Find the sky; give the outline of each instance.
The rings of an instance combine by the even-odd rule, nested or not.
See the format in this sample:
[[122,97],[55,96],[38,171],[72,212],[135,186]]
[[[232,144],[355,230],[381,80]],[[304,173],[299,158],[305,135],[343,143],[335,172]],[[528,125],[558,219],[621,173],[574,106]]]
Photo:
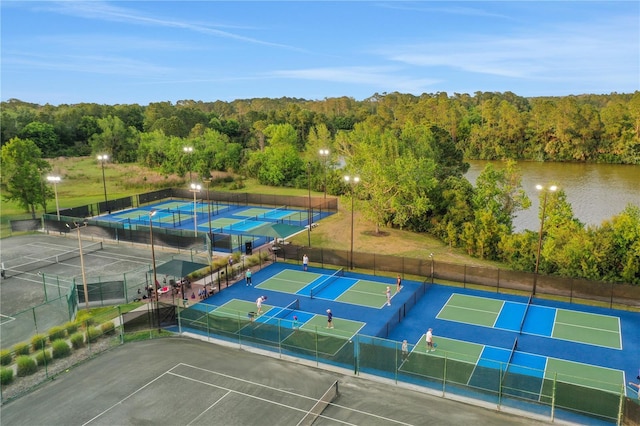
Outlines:
[[640,90],[640,1],[444,1],[282,1],[53,1],[1,0],[0,5],[1,32],[0,99],[55,105],[82,103],[147,105],[154,102],[189,100],[209,102],[241,99],[293,97],[314,100],[346,96],[362,101],[376,94],[397,92],[410,94],[439,93],[512,92],[523,97],[624,93]]

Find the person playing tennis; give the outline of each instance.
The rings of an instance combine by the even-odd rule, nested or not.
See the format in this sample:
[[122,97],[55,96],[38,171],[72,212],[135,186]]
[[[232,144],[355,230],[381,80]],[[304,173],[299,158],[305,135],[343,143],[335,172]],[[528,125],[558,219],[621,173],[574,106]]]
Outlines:
[[261,314],[262,304],[268,298],[265,296],[260,296],[256,301],[257,311],[257,315],[259,315]]
[[387,306],[391,306],[390,299],[391,301],[391,293],[390,286],[387,286],[385,291],[387,302],[386,300]]
[[327,319],[328,323],[327,327],[328,329],[332,329],[334,328],[332,320],[333,320],[333,315],[330,309],[328,309],[326,310],[327,314]]
[[426,334],[425,341],[426,339],[427,351],[428,352],[430,352],[435,351],[434,346],[433,339],[432,328],[429,328]]

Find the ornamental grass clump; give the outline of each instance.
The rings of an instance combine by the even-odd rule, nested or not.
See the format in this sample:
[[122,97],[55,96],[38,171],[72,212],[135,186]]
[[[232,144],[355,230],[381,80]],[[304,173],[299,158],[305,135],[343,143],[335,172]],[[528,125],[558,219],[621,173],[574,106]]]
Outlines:
[[67,333],[67,335],[71,336],[73,334],[77,332],[79,328],[79,324],[78,323],[73,321],[68,321],[70,322],[65,323],[63,327],[64,327]]
[[28,355],[30,352],[30,348],[29,344],[23,342],[19,343],[18,343],[13,346],[13,352],[14,352],[16,356],[24,355]]
[[0,384],[2,385],[6,385],[10,384],[13,380],[13,376],[14,372],[12,368],[0,368]]
[[70,341],[73,348],[73,349],[77,349],[81,348],[85,346],[85,342],[84,335],[82,332],[76,332],[70,336]]
[[21,355],[16,358],[17,372],[17,377],[25,377],[34,374],[37,370],[37,365],[35,359],[34,359],[28,355]]
[[87,329],[87,341],[92,343],[98,340],[98,338],[102,335],[102,331],[99,327],[92,326]]
[[50,351],[51,350],[46,349],[38,351],[35,355],[35,358],[38,366],[42,366],[46,365],[50,363],[52,359],[52,355]]
[[5,349],[0,351],[0,365],[5,366],[11,364],[11,363],[13,359],[12,353],[9,349]]
[[100,326],[102,333],[106,335],[110,335],[114,334],[115,330],[115,326],[113,322],[109,321],[104,323]]
[[31,337],[31,348],[33,352],[36,352],[46,347],[47,340],[47,336],[43,334],[37,334]]
[[53,358],[58,359],[63,358],[71,354],[71,348],[67,342],[63,339],[59,339],[52,342],[52,350]]
[[49,341],[52,342],[59,339],[64,339],[66,336],[66,329],[62,326],[55,326],[50,329],[48,333],[49,337]]

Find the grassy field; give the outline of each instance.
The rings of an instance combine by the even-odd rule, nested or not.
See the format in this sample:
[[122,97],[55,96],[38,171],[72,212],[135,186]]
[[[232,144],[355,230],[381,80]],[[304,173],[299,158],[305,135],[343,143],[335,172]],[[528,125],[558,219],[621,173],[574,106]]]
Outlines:
[[[354,215],[354,251],[395,255],[418,258],[426,258],[433,252],[437,260],[448,262],[473,265],[504,266],[494,262],[484,261],[467,256],[462,250],[449,248],[440,241],[426,234],[420,234],[394,229],[382,228],[379,236],[375,234],[375,225],[365,219],[356,211]],[[60,208],[79,206],[104,201],[104,192],[101,167],[94,158],[60,158],[51,160],[53,174],[61,176],[62,180],[57,186]],[[156,171],[131,164],[114,164],[106,163],[105,170],[108,198],[112,199],[142,193],[161,188],[187,186],[189,177],[165,176]],[[338,249],[349,249],[351,240],[351,216],[349,198],[339,200],[339,209],[338,213],[323,221],[311,233],[311,246]],[[10,236],[9,219],[30,218],[29,214],[12,202],[8,202],[3,199],[0,208],[1,229],[0,234],[2,238]],[[237,192],[307,196],[307,190],[303,189],[272,187],[261,185],[249,179],[245,181],[245,187]],[[293,238],[292,243],[302,245],[308,245],[308,235],[303,233]],[[227,191],[229,184],[211,186],[212,191]],[[51,199],[48,205],[49,212],[54,210],[55,200]],[[312,193],[312,196],[322,196],[322,193]],[[41,208],[37,212],[38,216],[43,212]]]

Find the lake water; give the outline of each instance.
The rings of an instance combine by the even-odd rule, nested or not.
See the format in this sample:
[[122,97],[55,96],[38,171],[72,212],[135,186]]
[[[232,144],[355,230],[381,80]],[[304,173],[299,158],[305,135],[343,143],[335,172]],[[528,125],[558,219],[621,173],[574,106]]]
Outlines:
[[[537,231],[540,225],[538,217],[539,203],[539,196],[535,186],[539,184],[545,186],[556,184],[566,192],[567,201],[571,204],[574,216],[587,225],[601,225],[603,220],[609,219],[623,211],[629,203],[640,207],[640,166],[626,165],[591,164],[520,162],[518,167],[522,176],[522,186],[533,203],[527,211],[519,212],[514,221],[514,231],[519,232],[525,229]],[[471,166],[465,177],[475,186],[476,179],[487,163],[492,163],[497,168],[504,168],[504,163],[497,161],[486,161],[474,160],[469,162]]]

